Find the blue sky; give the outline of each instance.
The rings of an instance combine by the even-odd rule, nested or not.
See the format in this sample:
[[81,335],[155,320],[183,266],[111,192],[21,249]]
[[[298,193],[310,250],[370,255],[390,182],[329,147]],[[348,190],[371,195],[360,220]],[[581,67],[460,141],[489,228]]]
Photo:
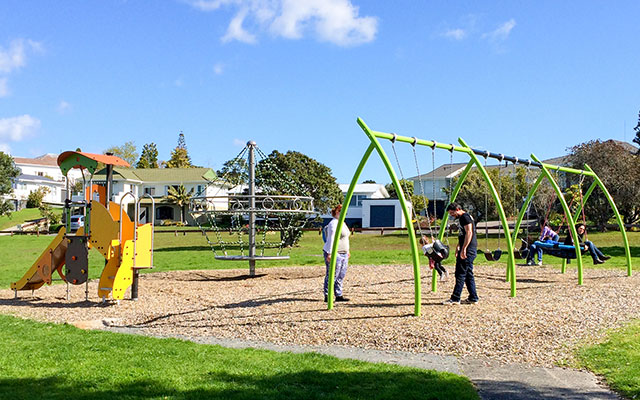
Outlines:
[[[167,159],[182,130],[194,163],[216,169],[239,152],[246,140],[254,139],[264,152],[298,150],[329,166],[340,182],[348,183],[368,143],[355,121],[360,116],[372,129],[452,143],[462,136],[473,147],[525,157],[532,152],[544,159],[563,154],[567,147],[590,139],[632,139],[640,107],[640,1],[462,1],[284,0],[159,0],[45,1],[3,0],[0,9],[0,148],[16,156],[28,157],[78,148],[94,153],[133,139],[138,147],[152,141],[158,144],[161,159]],[[379,160],[371,159],[361,178],[390,182]],[[409,147],[398,148],[405,176],[416,175]],[[430,151],[420,152],[421,173],[431,169]],[[440,151],[435,164],[446,162],[449,154]]]

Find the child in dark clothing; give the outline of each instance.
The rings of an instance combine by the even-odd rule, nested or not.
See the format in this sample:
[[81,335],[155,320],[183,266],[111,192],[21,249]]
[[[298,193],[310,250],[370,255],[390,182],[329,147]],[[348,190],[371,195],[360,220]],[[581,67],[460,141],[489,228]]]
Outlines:
[[[441,261],[442,259],[446,258],[443,254],[436,252],[433,248],[433,244],[429,242],[428,238],[426,236],[422,236],[419,242],[422,246],[423,254],[429,258],[429,266],[431,270],[435,269],[439,275],[441,281],[446,281],[449,275],[445,268],[442,266]],[[433,258],[434,256],[438,261]]]

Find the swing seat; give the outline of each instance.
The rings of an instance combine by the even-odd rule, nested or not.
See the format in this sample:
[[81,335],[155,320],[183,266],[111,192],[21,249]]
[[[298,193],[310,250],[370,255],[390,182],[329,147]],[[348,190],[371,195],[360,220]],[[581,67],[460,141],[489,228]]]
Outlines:
[[[535,241],[534,244],[543,250],[544,253],[555,257],[567,259],[568,260],[572,259],[576,259],[576,255],[575,246],[566,245],[555,242],[545,242]],[[585,250],[581,249],[581,254],[585,254]]]
[[449,256],[450,250],[448,245],[444,245],[441,241],[436,239],[430,248],[430,252],[426,254],[428,258],[432,259],[436,262],[440,262],[446,260]]
[[529,249],[527,248],[521,248],[519,249],[514,249],[514,257],[517,259],[525,259],[528,257],[529,253]]
[[484,255],[487,261],[498,261],[501,257],[502,253],[503,253],[501,249],[498,249],[492,252],[491,251],[487,249],[487,250],[483,252]]

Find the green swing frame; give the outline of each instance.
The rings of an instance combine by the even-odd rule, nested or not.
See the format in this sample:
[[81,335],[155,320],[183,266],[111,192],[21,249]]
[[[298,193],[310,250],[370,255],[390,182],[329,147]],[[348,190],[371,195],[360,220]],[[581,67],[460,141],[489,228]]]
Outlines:
[[[450,202],[454,202],[466,178],[473,166],[477,167],[487,185],[496,205],[505,236],[507,247],[507,260],[506,279],[510,284],[510,297],[516,297],[516,279],[514,246],[524,215],[533,195],[540,185],[543,179],[547,179],[558,196],[567,220],[571,222],[570,233],[576,244],[578,236],[575,227],[575,221],[582,209],[578,209],[575,218],[571,213],[558,184],[549,171],[553,170],[592,177],[594,181],[583,197],[583,205],[597,186],[602,190],[610,204],[622,233],[626,255],[627,267],[627,275],[631,277],[632,271],[630,249],[623,221],[611,196],[602,182],[587,164],[582,170],[541,163],[532,153],[532,161],[509,157],[471,148],[462,138],[458,138],[459,146],[372,130],[358,117],[357,122],[370,142],[353,176],[343,203],[332,248],[329,271],[328,306],[329,311],[334,308],[334,284],[338,242],[340,234],[355,187],[367,162],[375,150],[386,168],[398,197],[404,218],[407,222],[407,231],[411,252],[414,280],[414,316],[421,316],[420,253],[417,244],[410,211],[401,186],[390,160],[381,145],[379,139],[402,142],[463,153],[469,155],[469,161],[460,176],[450,196]],[[514,227],[512,236],[508,221],[498,193],[486,170],[478,157],[479,155],[495,158],[503,158],[516,164],[539,167],[542,172],[532,186],[520,211]],[[577,253],[578,284],[583,285],[583,269],[581,254]],[[448,219],[446,212],[440,224],[438,239],[443,240]],[[432,292],[437,292],[437,276],[432,274]],[[566,272],[566,259],[563,264],[562,272]]]

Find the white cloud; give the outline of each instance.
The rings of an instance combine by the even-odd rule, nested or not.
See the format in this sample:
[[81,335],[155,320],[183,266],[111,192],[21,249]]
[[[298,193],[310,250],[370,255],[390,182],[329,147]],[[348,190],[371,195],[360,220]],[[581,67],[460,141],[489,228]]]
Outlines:
[[10,155],[11,154],[11,150],[8,144],[2,143],[0,143],[0,152],[3,152]]
[[223,74],[224,70],[224,65],[221,63],[217,63],[213,66],[213,70],[216,75],[220,75]]
[[493,31],[483,34],[482,37],[491,41],[496,42],[500,42],[506,40],[509,36],[512,30],[516,25],[515,19],[510,19],[510,20],[502,24],[496,29]]
[[7,74],[12,72],[25,66],[27,57],[27,51],[31,50],[36,51],[42,51],[42,46],[40,43],[26,39],[16,39],[11,42],[8,48],[0,47],[0,73],[4,73]]
[[226,34],[221,38],[222,42],[227,42],[235,40],[245,43],[249,44],[253,44],[257,42],[256,36],[250,33],[243,28],[243,23],[247,15],[248,11],[247,9],[241,9],[233,18],[230,23],[227,30]]
[[0,98],[8,96],[10,93],[7,83],[7,78],[0,78]]
[[458,28],[456,29],[450,29],[446,31],[441,35],[444,36],[444,37],[459,41],[465,39],[467,35],[467,33],[464,29]]
[[247,142],[246,140],[238,139],[239,138],[234,138],[233,141],[233,145],[237,147],[245,147]]
[[64,100],[61,100],[57,107],[57,112],[61,114],[64,114],[71,111],[72,109],[72,105]]
[[0,141],[4,142],[9,141],[17,142],[32,134],[40,128],[41,121],[26,114],[21,116],[0,119]]
[[301,39],[307,34],[313,35],[317,40],[329,42],[342,46],[353,46],[373,41],[377,33],[378,18],[369,16],[359,16],[359,7],[353,5],[350,0],[187,0],[193,7],[203,11],[216,11],[225,6],[237,9],[236,13],[232,19],[222,40],[226,42],[236,40],[246,43],[257,43],[257,32],[266,31],[277,37],[283,37],[289,39]]

